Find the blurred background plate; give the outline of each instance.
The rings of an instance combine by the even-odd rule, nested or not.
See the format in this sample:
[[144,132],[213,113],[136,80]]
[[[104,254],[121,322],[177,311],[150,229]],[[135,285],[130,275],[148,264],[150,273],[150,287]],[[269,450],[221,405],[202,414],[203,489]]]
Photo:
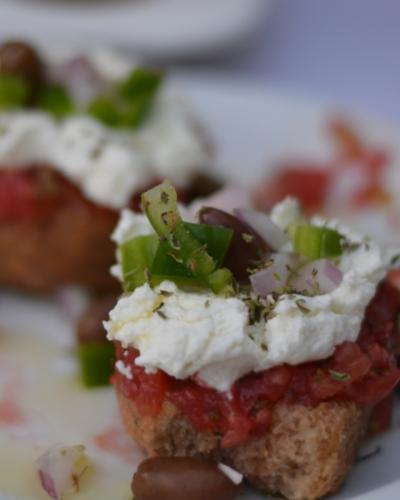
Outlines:
[[85,0],[0,0],[0,7],[2,22],[2,37],[26,37],[38,41],[43,36],[47,42],[52,38],[89,42],[99,41],[129,48],[149,57],[156,58],[196,57],[213,55],[229,48],[236,47],[257,31],[269,10],[271,0]]
[[339,117],[354,125],[360,136],[372,145],[379,145],[390,152],[393,165],[400,166],[400,128],[396,122],[381,119],[355,106],[351,107],[340,105],[329,99],[321,99],[303,92],[288,91],[277,86],[250,78],[203,70],[179,71],[172,72],[169,84],[179,90],[195,108],[196,112],[208,127],[217,147],[217,159],[223,173],[253,187],[270,169],[278,167],[282,158],[303,161],[326,161],[332,159],[333,147],[326,130],[328,121],[331,117]]

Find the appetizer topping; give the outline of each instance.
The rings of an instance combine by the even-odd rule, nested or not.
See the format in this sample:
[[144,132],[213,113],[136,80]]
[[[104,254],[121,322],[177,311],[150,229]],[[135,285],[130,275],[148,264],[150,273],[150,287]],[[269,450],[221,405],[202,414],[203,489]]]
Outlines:
[[249,226],[236,217],[222,210],[211,207],[203,207],[199,213],[199,218],[200,222],[211,225],[226,227],[230,228],[233,232],[232,242],[227,253],[225,261],[226,266],[231,270],[237,280],[245,282],[248,278],[248,271],[249,267],[254,267],[262,261],[266,256],[270,248],[266,242]]
[[[265,435],[271,425],[274,406],[278,403],[316,406],[322,401],[354,401],[362,405],[374,406],[388,396],[399,381],[400,373],[390,346],[397,331],[395,321],[400,309],[400,292],[387,282],[383,282],[378,288],[375,296],[368,306],[356,343],[345,342],[335,348],[333,355],[326,359],[295,365],[284,364],[258,373],[250,373],[235,382],[228,393],[219,392],[206,386],[197,375],[180,381],[160,370],[150,374],[135,362],[140,353],[132,347],[125,349],[118,341],[116,345],[117,359],[123,361],[124,365],[131,368],[131,380],[117,371],[114,376],[114,383],[124,396],[133,400],[140,414],[156,418],[165,402],[170,402],[178,408],[198,432],[211,432],[222,436],[221,446],[227,448],[241,444],[251,436]],[[387,404],[382,415],[380,405],[376,421],[378,429],[387,424]],[[181,355],[185,347],[176,351],[175,358]]]
[[255,292],[262,297],[266,297],[274,292],[281,293],[286,290],[290,290],[289,283],[290,278],[298,275],[298,269],[300,265],[299,255],[292,253],[270,254],[268,261],[264,264],[263,268],[251,274],[250,281]]
[[109,95],[104,95],[97,97],[89,104],[88,111],[92,116],[106,125],[112,127],[121,127],[136,128],[143,124],[151,111],[155,98],[163,79],[162,73],[144,68],[137,68],[131,72],[129,76],[121,83],[117,92]]
[[29,93],[30,95],[29,87],[27,83],[22,77],[14,75],[0,75],[0,108],[11,108],[23,106],[27,104],[29,100]]
[[113,370],[114,347],[111,343],[104,342],[92,342],[79,345],[77,349],[80,365],[82,380],[85,386],[89,388],[107,385],[110,383],[110,380]]
[[292,123],[292,130],[286,130],[290,140],[277,146],[276,153],[270,149],[268,163],[268,176],[257,187],[254,198],[258,208],[270,209],[272,205],[290,195],[300,200],[305,211],[310,214],[319,212],[338,215],[352,225],[384,242],[398,244],[398,221],[396,215],[398,211],[398,198],[396,188],[399,183],[399,170],[397,166],[397,154],[387,141],[390,133],[382,127],[375,128],[370,125],[355,121],[351,123],[341,117],[330,117],[323,114],[314,117],[312,127],[302,127],[296,122]]
[[284,231],[275,224],[266,214],[250,209],[239,209],[235,211],[235,215],[253,229],[266,243],[272,250],[277,251],[281,250],[284,245],[288,243],[289,240]]
[[[211,207],[200,210],[199,217],[202,224],[184,223],[177,207],[175,192],[169,183],[164,183],[143,194],[141,202],[153,229],[145,221],[145,216],[126,212],[113,237],[120,241],[119,252],[125,289],[129,294],[121,298],[110,314],[110,321],[105,323],[109,339],[140,351],[134,362],[151,374],[160,369],[179,380],[194,376],[202,383],[219,391],[228,391],[236,380],[252,371],[259,372],[285,363],[293,365],[330,357],[340,343],[357,341],[365,311],[389,265],[389,259],[376,243],[366,241],[343,226],[317,219],[305,221],[293,200],[286,200],[272,212],[273,222],[261,212],[256,215],[258,228],[265,216],[273,234],[283,233],[281,251],[273,253],[263,238],[246,223],[232,215]],[[232,275],[241,277],[238,282],[232,282]],[[283,218],[288,225],[278,227]]]
[[222,263],[232,238],[232,231],[225,228],[215,228],[205,225],[185,224],[180,215],[177,206],[177,195],[175,190],[169,182],[165,182],[142,195],[142,204],[145,212],[160,240],[151,268],[158,274],[168,276],[168,274],[181,275],[180,269],[188,276],[205,283],[216,292],[232,290],[232,275],[228,269],[217,269],[218,265]]
[[[147,123],[136,132],[113,131],[87,116],[71,116],[60,122],[56,122],[45,113],[33,111],[20,111],[0,114],[0,165],[15,168],[22,168],[28,165],[41,163],[51,165],[80,187],[86,197],[95,202],[111,208],[118,209],[128,205],[133,194],[152,182],[156,178],[167,176],[179,187],[187,186],[199,165],[209,165],[209,155],[202,136],[198,131],[191,113],[183,102],[174,101],[166,97],[157,104]],[[12,92],[17,91],[13,85]]]
[[311,259],[315,259],[327,257],[330,258],[339,256],[342,252],[341,242],[342,238],[338,231],[324,227],[320,227],[309,224],[293,224],[287,228],[292,240],[294,249],[299,254]]
[[105,324],[109,339],[121,342],[123,346],[135,345],[141,354],[135,361],[137,365],[145,367],[148,372],[155,373],[159,368],[177,378],[182,379],[195,375],[209,385],[223,391],[229,389],[232,382],[252,369],[260,353],[255,342],[250,337],[246,327],[248,320],[246,304],[238,298],[219,297],[210,292],[204,291],[196,293],[179,290],[176,284],[170,281],[165,281],[153,289],[147,283],[135,289],[132,294],[122,297],[110,314],[110,321]]
[[[38,86],[41,82],[43,78],[43,65],[37,52],[28,44],[18,41],[11,41],[5,43],[0,46],[0,109],[4,107],[23,107],[32,103]],[[19,99],[14,98],[19,92]]]
[[74,105],[70,96],[65,88],[58,84],[50,84],[40,89],[38,97],[38,107],[44,111],[54,116],[55,118],[60,119],[74,112]]
[[[3,95],[0,108],[18,108],[33,107],[47,112],[57,118],[61,118],[70,114],[78,112],[90,114],[99,121],[110,127],[129,128],[137,128],[148,118],[163,78],[162,72],[139,67],[132,70],[117,84],[108,89],[108,93],[99,95],[89,102],[78,100],[74,103],[70,92],[76,91],[77,82],[55,71],[47,71],[46,82],[44,78],[43,64],[33,47],[21,42],[7,42],[0,47],[0,82],[12,82],[20,88],[23,83],[25,90],[25,98],[16,100],[10,92]],[[70,71],[75,75],[80,75],[82,84],[86,84],[89,76],[95,89],[100,86],[96,79],[100,80],[100,75],[95,75],[95,71],[88,62],[81,59],[78,72],[76,59],[74,68],[71,64]],[[64,81],[71,85],[71,89],[64,85]],[[105,81],[102,86],[107,87]]]
[[41,484],[43,488],[51,498],[58,500],[63,499],[65,494],[78,491],[80,487],[80,481],[89,464],[84,445],[68,446],[59,446],[57,445],[49,449],[38,458],[36,463]]
[[289,281],[289,287],[306,295],[321,295],[333,292],[341,283],[343,279],[343,272],[330,261],[326,259],[320,259],[306,264],[296,270],[296,271]]
[[[140,465],[132,480],[132,491],[136,500],[190,500],[234,500],[240,492],[240,487],[236,475],[241,475],[226,466],[218,465],[204,459],[187,457],[158,457],[144,460]],[[235,481],[231,477],[231,473],[235,473]],[[229,475],[225,470],[229,468]]]
[[[206,136],[186,103],[162,88],[163,76],[158,71],[142,68],[135,68],[118,82],[111,82],[88,70],[89,63],[82,60],[69,68],[75,78],[66,78],[65,71],[58,75],[49,66],[49,81],[39,83],[32,102],[30,83],[20,71],[14,72],[2,68],[0,48],[0,169],[11,168],[23,168],[36,164],[51,165],[79,187],[87,198],[106,207],[117,209],[128,206],[133,194],[154,183],[154,179],[169,177],[178,188],[186,187],[192,180],[199,166],[208,166],[210,156]],[[85,98],[75,97],[76,89],[89,86],[87,79],[100,95]]]

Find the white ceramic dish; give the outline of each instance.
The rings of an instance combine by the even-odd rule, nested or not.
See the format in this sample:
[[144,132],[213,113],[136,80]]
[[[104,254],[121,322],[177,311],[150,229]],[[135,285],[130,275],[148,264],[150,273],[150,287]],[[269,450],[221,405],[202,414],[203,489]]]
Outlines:
[[268,13],[271,0],[171,0],[14,0],[0,0],[1,20],[0,18],[1,37],[20,37],[23,30],[24,37],[48,42],[50,38],[72,40],[88,43],[102,42],[127,47],[145,55],[159,58],[208,55],[227,49],[240,43],[254,32]]
[[[48,498],[41,490],[35,473],[34,460],[44,449],[55,442],[70,444],[85,443],[93,465],[75,499],[130,500],[129,483],[135,466],[141,458],[141,452],[125,435],[120,425],[116,406],[111,389],[88,391],[80,386],[73,351],[73,319],[56,300],[41,300],[0,292],[0,500],[44,500]],[[295,142],[287,140],[295,131],[308,139],[310,148],[318,155],[324,147],[317,129],[322,119],[330,111],[329,107],[282,95],[258,86],[233,83],[229,80],[187,75],[176,79],[175,83],[182,86],[214,134],[218,146],[221,169],[230,177],[254,185],[263,173],[267,160],[280,155],[279,151],[294,146]],[[380,453],[356,465],[341,492],[332,498],[346,500],[393,500],[400,497],[400,471],[398,464],[400,451],[399,407],[390,432],[367,443],[366,451],[381,447]],[[379,136],[397,155],[399,130],[394,127],[361,120],[363,127],[372,137]],[[19,395],[8,423],[4,409],[9,403],[8,390]],[[251,500],[265,498],[257,493],[248,491],[242,499]]]

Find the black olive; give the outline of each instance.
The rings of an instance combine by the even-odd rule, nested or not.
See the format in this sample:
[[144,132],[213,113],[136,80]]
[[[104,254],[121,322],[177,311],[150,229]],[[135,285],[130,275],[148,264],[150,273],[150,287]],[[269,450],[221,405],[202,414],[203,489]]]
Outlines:
[[232,500],[240,493],[240,488],[220,470],[216,464],[204,459],[189,457],[158,457],[147,459],[141,463],[132,480],[132,491],[136,500]]
[[28,99],[31,104],[34,99],[43,80],[44,66],[38,54],[34,48],[24,42],[16,41],[10,41],[0,45],[0,74],[12,75],[21,77],[26,80],[30,87],[30,92]]
[[219,209],[209,207],[205,207],[200,210],[199,219],[201,223],[226,227],[232,229],[234,233],[231,244],[225,258],[224,265],[230,269],[237,280],[242,281],[248,279],[248,269],[254,267],[265,258],[270,249],[265,241],[247,225],[236,217]]

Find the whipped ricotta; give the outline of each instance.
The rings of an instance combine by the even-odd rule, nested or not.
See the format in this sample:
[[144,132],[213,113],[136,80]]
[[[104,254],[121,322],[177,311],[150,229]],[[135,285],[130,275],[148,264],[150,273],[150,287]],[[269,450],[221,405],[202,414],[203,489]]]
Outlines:
[[[268,320],[250,324],[247,305],[240,297],[228,298],[218,297],[209,292],[196,293],[178,289],[174,283],[166,281],[153,290],[146,283],[129,295],[122,297],[111,312],[109,321],[105,323],[109,339],[120,341],[124,347],[133,346],[141,353],[135,362],[150,372],[161,369],[173,377],[183,379],[194,375],[203,383],[219,391],[228,391],[233,383],[247,372],[264,370],[284,363],[295,365],[308,361],[324,359],[333,354],[335,347],[345,341],[355,341],[358,336],[366,307],[374,295],[378,284],[384,276],[389,266],[390,254],[375,243],[364,238],[337,222],[314,218],[312,222],[318,225],[327,225],[340,231],[352,245],[353,249],[345,251],[337,263],[344,276],[341,283],[332,293],[308,297],[298,294],[282,294],[273,304],[273,313]],[[287,199],[272,211],[273,221],[283,228],[289,223],[301,217],[296,200]],[[149,230],[137,221],[135,236]],[[120,237],[125,232],[120,228]]]
[[52,166],[81,188],[86,197],[95,202],[114,209],[119,209],[127,205],[132,194],[142,189],[156,178],[168,178],[178,187],[187,185],[197,168],[209,165],[209,154],[204,134],[188,106],[183,100],[164,94],[157,99],[151,115],[143,126],[136,130],[110,129],[88,116],[75,115],[59,122],[45,113],[26,110],[0,114],[0,167],[17,168],[36,163],[44,163]]

